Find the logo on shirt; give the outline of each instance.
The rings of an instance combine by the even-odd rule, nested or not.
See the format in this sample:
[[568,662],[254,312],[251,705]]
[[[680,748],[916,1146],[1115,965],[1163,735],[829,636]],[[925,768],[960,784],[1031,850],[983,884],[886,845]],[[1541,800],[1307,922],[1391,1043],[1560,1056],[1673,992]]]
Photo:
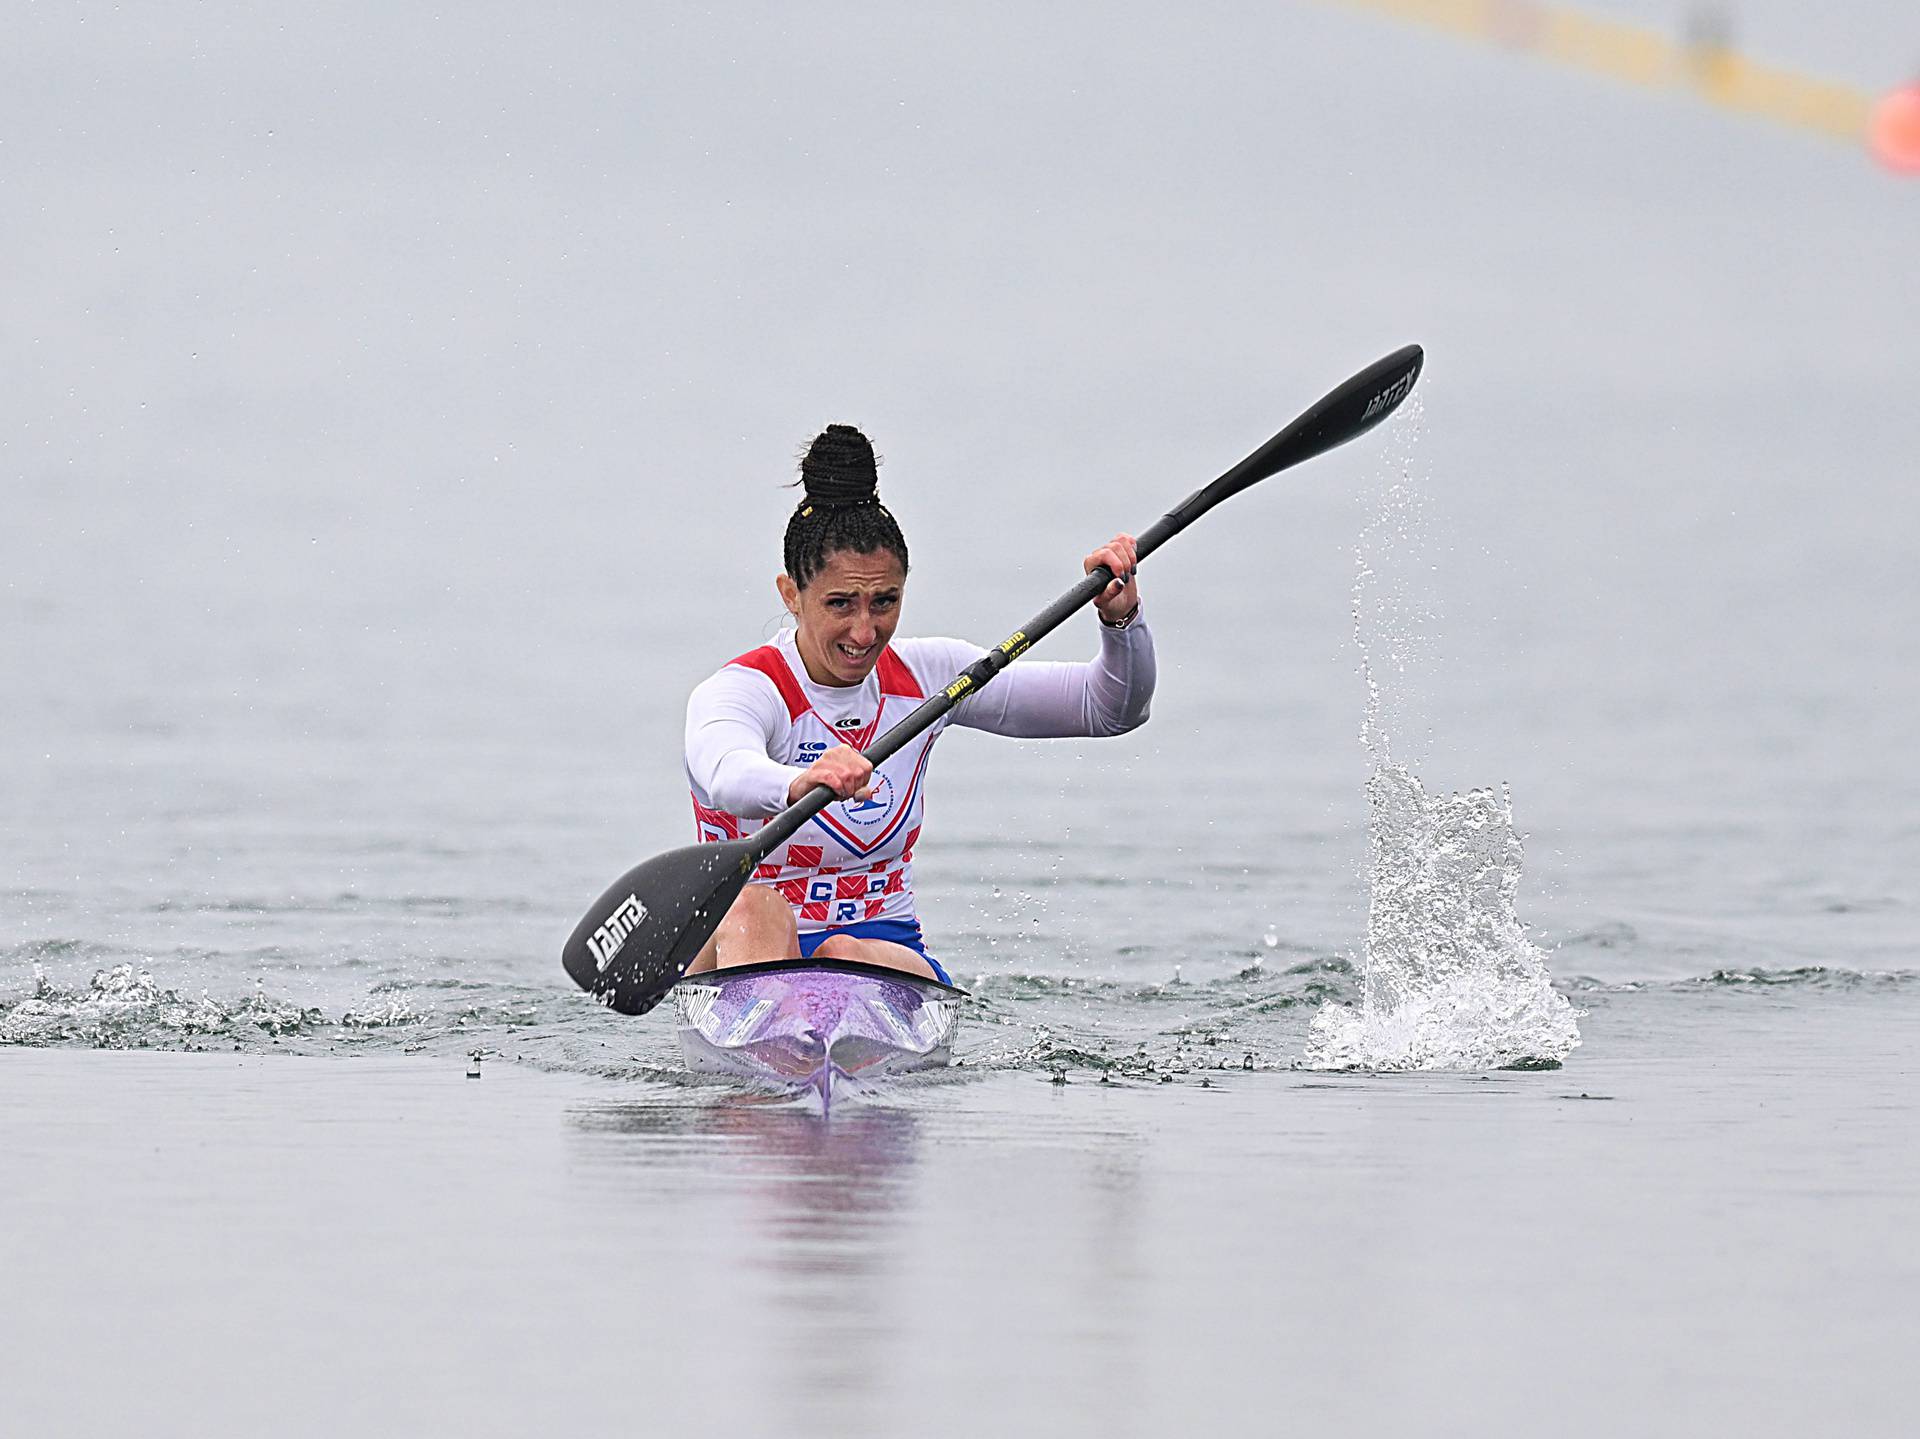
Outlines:
[[863,727],[864,721],[856,717],[848,717],[834,722],[834,728],[843,730],[858,729]]
[[884,823],[890,815],[895,802],[895,791],[891,778],[877,772],[874,777],[873,795],[864,800],[850,800],[842,802],[837,808],[841,816],[852,824],[865,829]]

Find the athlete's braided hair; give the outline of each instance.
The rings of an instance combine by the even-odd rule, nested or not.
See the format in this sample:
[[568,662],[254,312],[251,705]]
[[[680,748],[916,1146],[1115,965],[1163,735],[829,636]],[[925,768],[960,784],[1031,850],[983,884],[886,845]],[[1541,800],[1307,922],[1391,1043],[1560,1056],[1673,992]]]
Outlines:
[[897,522],[877,497],[877,461],[870,440],[852,425],[832,424],[814,438],[799,465],[805,495],[787,525],[784,544],[785,571],[803,589],[825,566],[831,554],[843,551],[859,553],[889,551],[899,559],[904,574],[908,566],[908,548]]

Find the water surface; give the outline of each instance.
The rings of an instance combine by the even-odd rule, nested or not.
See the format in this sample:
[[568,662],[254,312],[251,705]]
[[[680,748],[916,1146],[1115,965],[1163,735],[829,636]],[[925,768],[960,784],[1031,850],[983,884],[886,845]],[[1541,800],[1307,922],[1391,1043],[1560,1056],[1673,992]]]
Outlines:
[[[1330,7],[759,13],[212,7],[169,17],[36,8],[0,63],[11,377],[0,403],[0,1112],[8,1418],[24,1429],[523,1432],[534,1424],[879,1432],[1242,1430],[1909,1433],[1920,852],[1912,387],[1914,190],[1838,146]],[[1227,468],[1345,374],[1410,340],[1428,347],[1418,434],[1385,431],[1243,496],[1156,556],[1142,577],[1164,677],[1148,727],[1104,744],[943,738],[916,872],[934,944],[977,999],[954,1072],[834,1117],[685,1078],[664,1016],[634,1024],[585,1004],[558,969],[558,943],[612,875],[691,834],[676,753],[686,691],[767,633],[793,454],[826,421],[866,426],[914,552],[907,627],[993,643],[1074,580],[1080,555]],[[1492,816],[1491,909],[1539,1016],[1579,1026],[1557,1069],[1497,1069],[1472,1005],[1448,1009],[1455,1073],[1309,1071],[1316,1016],[1367,1003],[1372,907],[1366,654],[1391,713],[1392,754],[1439,816]],[[1755,55],[1890,86],[1914,40],[1909,6],[1739,16]],[[1370,566],[1395,604],[1356,645],[1356,577]],[[1090,620],[1042,654],[1091,653]]]

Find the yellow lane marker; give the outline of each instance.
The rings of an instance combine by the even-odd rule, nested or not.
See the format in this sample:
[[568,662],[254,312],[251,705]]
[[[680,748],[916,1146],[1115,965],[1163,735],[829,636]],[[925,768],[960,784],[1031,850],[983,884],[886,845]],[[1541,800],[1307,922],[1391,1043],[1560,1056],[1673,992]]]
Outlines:
[[1528,0],[1328,0],[1344,8],[1379,13],[1524,52],[1535,53],[1565,65],[1645,87],[1689,89],[1712,104],[1856,144],[1864,143],[1875,108],[1875,98],[1857,87],[1761,64],[1737,53],[1725,37],[1706,27],[1687,39],[1675,39],[1654,28]]

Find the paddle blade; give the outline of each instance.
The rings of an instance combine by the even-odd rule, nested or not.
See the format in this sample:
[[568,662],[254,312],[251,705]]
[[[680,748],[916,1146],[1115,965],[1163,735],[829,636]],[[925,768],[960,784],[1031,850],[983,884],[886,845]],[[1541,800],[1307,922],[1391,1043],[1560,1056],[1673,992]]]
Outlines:
[[1214,502],[1362,435],[1393,413],[1409,395],[1425,363],[1422,347],[1411,344],[1375,362],[1321,398],[1290,425],[1207,488]]
[[754,866],[753,848],[744,842],[690,846],[654,857],[629,871],[591,907],[563,947],[563,965],[573,980],[599,1000],[625,1015],[644,1014],[660,1002],[711,936],[746,883]]
[[1360,436],[1393,413],[1409,395],[1424,365],[1424,352],[1419,345],[1409,345],[1375,362],[1321,398],[1278,434],[1213,482],[1194,492],[1138,537],[1138,555],[1143,558],[1222,501],[1271,476]]

